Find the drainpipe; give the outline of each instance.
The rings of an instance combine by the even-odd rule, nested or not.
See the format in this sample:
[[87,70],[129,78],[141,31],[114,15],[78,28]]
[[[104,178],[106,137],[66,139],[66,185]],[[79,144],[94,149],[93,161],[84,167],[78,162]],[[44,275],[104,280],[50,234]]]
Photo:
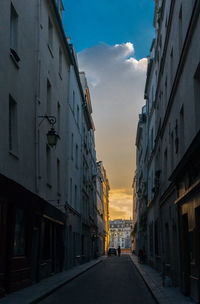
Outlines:
[[41,0],[37,0],[37,14],[36,18],[37,26],[37,37],[36,56],[36,65],[35,88],[35,190],[37,194],[39,191],[39,145],[38,126],[38,105],[40,101],[40,25],[41,17],[40,19],[41,11]]

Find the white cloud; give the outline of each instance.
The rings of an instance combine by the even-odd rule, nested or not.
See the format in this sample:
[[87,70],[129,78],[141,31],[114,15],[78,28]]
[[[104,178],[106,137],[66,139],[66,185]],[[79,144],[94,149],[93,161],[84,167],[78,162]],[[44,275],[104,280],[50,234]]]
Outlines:
[[[131,189],[132,180],[135,168],[135,137],[138,118],[138,115],[144,102],[144,87],[145,83],[147,62],[146,58],[139,60],[134,59],[134,47],[132,43],[129,42],[121,44],[116,44],[112,46],[103,43],[99,45],[86,49],[78,54],[80,70],[84,70],[88,79],[92,99],[93,109],[93,115],[96,127],[96,145],[98,160],[102,160],[106,168],[112,189]],[[111,196],[112,205],[115,203]]]

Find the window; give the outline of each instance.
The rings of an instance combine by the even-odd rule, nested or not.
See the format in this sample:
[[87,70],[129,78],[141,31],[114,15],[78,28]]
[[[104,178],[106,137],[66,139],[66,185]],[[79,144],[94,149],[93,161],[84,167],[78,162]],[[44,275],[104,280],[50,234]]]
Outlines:
[[151,107],[154,102],[154,87],[152,85],[151,98],[152,102],[151,103]]
[[70,199],[69,197],[70,201],[71,206],[72,204],[72,178],[70,178]]
[[75,156],[75,160],[76,168],[78,168],[78,145],[76,145],[76,149],[75,154],[76,152]]
[[77,122],[79,128],[79,106],[77,104]]
[[24,256],[25,254],[25,222],[24,211],[20,209],[17,209],[16,214],[15,228],[14,241],[14,246],[13,255],[16,256]]
[[170,56],[170,72],[171,84],[171,88],[173,84],[173,63],[174,65],[173,56],[173,48],[172,48]]
[[17,108],[17,104],[15,100],[10,96],[9,97],[9,150],[13,152],[14,153],[18,153],[18,133]]
[[51,84],[49,80],[47,78],[47,105],[46,109],[47,115],[50,115],[51,113]]
[[57,194],[60,195],[60,161],[61,160],[57,159]]
[[57,130],[58,136],[60,133],[60,111],[61,113],[60,108],[60,104],[58,101],[57,106]]
[[52,52],[53,48],[53,25],[49,17],[48,22],[48,45]]
[[[14,56],[16,52],[17,53],[18,35],[18,15],[13,5],[11,3],[10,14],[10,46],[11,52]],[[15,59],[17,59],[16,57]]]
[[174,135],[172,131],[171,136],[171,170],[173,170],[174,164]]
[[151,134],[151,140],[150,144],[151,150],[152,152],[154,144],[153,143],[153,129],[152,127]]
[[183,104],[180,111],[180,137],[181,141],[180,142],[181,150],[184,151],[184,132],[185,134],[184,129],[184,109]]
[[71,135],[71,160],[73,160],[73,151],[74,139],[73,132]]
[[62,77],[62,52],[60,47],[59,49],[59,74],[62,79],[61,75]]
[[182,46],[182,5],[179,12],[179,29],[178,27],[179,33],[179,51],[181,54]]
[[178,130],[178,121],[176,118],[175,132],[175,150],[176,154],[177,154],[179,149],[179,145]]
[[167,176],[167,163],[168,161],[167,148],[164,153],[164,170],[165,174],[163,175]]
[[75,184],[74,195],[74,206],[76,210],[77,207],[77,187]]
[[75,110],[75,92],[73,90],[73,106],[72,104],[73,107],[72,109],[74,114]]
[[167,94],[169,93],[167,91],[168,87],[167,78],[166,76],[165,83],[165,105],[167,105]]
[[51,151],[48,145],[46,147],[46,175],[47,183],[50,187],[51,183]]

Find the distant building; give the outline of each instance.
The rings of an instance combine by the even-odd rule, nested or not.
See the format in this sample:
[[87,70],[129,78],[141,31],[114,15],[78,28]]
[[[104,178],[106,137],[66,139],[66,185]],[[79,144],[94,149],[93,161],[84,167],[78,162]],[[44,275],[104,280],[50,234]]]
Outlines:
[[132,224],[133,224],[132,220],[128,220],[116,219],[117,220],[110,221],[110,247],[115,247],[116,249],[119,245],[121,248],[122,249],[131,249],[131,238]]

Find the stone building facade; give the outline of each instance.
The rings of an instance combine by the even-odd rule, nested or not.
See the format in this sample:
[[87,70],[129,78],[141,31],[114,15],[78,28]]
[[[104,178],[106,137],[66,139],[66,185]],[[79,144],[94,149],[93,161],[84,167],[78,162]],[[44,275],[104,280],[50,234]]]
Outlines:
[[[147,78],[145,90],[146,110],[146,119],[143,123],[142,129],[146,128],[145,139],[140,150],[139,142],[136,140],[138,159],[144,158],[145,162],[138,161],[136,175],[136,193],[138,209],[142,203],[141,198],[145,201],[146,217],[144,225],[145,232],[142,241],[140,237],[141,230],[138,226],[137,238],[145,244],[149,263],[160,271],[171,280],[172,284],[180,287],[184,294],[191,296],[196,302],[200,302],[199,259],[200,254],[199,227],[199,184],[200,170],[198,156],[200,127],[199,122],[199,96],[200,63],[199,52],[200,42],[199,38],[200,28],[200,2],[183,0],[177,1],[172,0],[168,1],[156,0],[155,5],[155,13],[154,18],[155,36],[148,60]],[[147,167],[147,174],[145,178],[139,172],[144,171]],[[142,127],[139,121],[137,139]],[[138,222],[142,220],[138,212]],[[143,188],[143,182],[147,188]]]
[[110,247],[118,248],[118,246],[120,246],[122,250],[127,249],[131,249],[131,234],[133,226],[132,221],[133,220],[127,220],[118,219],[110,221]]
[[[0,242],[1,246],[0,255],[0,297],[10,292],[27,286],[44,278],[93,258],[96,254],[97,216],[96,183],[96,156],[91,102],[85,75],[79,74],[78,63],[75,51],[67,39],[62,24],[62,15],[63,5],[61,0],[32,0],[28,1],[2,0],[0,4],[0,48],[1,52],[0,65],[0,94],[1,98],[0,125],[1,129],[0,138],[3,144],[0,153]],[[53,147],[47,140],[47,134],[57,140]]]
[[96,180],[97,192],[97,214],[98,228],[98,232],[97,236],[98,238],[99,250],[101,247],[101,252],[104,252],[106,255],[109,247],[109,233],[110,229],[109,220],[109,196],[110,186],[107,174],[104,166],[102,161],[98,161],[100,162],[97,162],[97,176]]

